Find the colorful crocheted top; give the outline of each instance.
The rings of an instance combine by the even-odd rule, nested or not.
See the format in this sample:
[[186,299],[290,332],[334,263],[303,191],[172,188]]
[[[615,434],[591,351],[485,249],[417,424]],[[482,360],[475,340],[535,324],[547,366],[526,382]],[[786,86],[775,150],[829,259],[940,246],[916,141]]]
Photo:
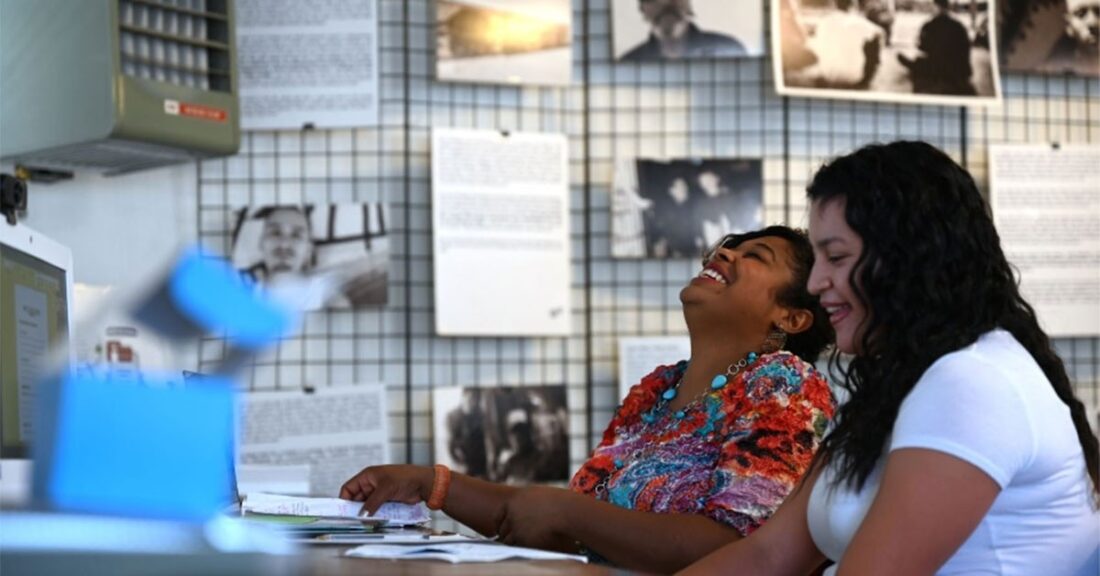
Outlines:
[[571,480],[570,488],[629,509],[651,512],[704,514],[747,535],[760,526],[779,506],[807,469],[834,412],[835,402],[824,377],[811,365],[786,350],[761,356],[717,390],[711,390],[676,413],[664,407],[651,414],[663,392],[678,383],[689,362],[659,367],[632,388],[616,412],[597,449]]

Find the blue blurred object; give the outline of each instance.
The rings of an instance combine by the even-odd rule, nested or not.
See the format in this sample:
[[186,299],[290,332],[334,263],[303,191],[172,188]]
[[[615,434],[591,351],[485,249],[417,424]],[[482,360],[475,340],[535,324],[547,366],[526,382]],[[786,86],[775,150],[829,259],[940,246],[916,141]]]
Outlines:
[[234,496],[228,493],[233,484],[231,454],[234,438],[234,387],[228,379],[206,378],[201,385],[181,388],[159,387],[155,376],[146,377],[147,387],[85,375],[67,377],[44,385],[42,435],[34,444],[36,467],[34,485],[36,501],[52,509],[106,515],[200,521],[216,516]]
[[253,288],[242,282],[238,273],[226,261],[203,256],[198,249],[192,249],[183,254],[172,273],[169,283],[169,291],[175,304],[184,315],[207,332],[216,333],[224,331],[235,344],[247,349],[257,349],[272,343],[289,331],[293,319],[291,313],[271,300],[257,294]]

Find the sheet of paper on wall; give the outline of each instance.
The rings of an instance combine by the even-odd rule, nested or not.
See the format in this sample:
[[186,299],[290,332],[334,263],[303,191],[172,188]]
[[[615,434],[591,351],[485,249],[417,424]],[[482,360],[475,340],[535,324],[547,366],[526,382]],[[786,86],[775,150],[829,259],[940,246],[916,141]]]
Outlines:
[[1100,146],[992,145],[989,152],[991,208],[1006,257],[1019,270],[1022,295],[1035,309],[1042,327],[1049,335],[1057,337],[1100,335],[1100,276],[1096,273],[1100,258],[1100,184]]
[[588,563],[585,556],[503,545],[478,542],[460,542],[458,543],[438,543],[419,546],[409,545],[368,544],[351,549],[344,554],[351,557],[402,560],[440,560],[452,563],[479,562],[495,562],[507,560],[569,560]]
[[238,467],[254,466],[283,467],[309,466],[309,495],[332,497],[338,495],[341,484],[365,467],[390,462],[385,385],[378,383],[366,383],[355,385],[319,388],[309,394],[300,390],[271,392],[254,392],[247,395],[242,403]]
[[361,513],[363,503],[335,498],[321,498],[299,497],[262,493],[254,493],[247,496],[242,503],[242,513],[247,514],[312,517],[332,519],[350,519],[385,525],[405,526],[422,524],[430,520],[430,514],[423,504],[407,504],[396,502],[385,502],[371,517]]
[[303,496],[310,494],[310,480],[312,468],[308,463],[301,465],[241,465],[236,467],[238,492],[242,494],[248,494],[261,492]]
[[432,130],[432,211],[435,314],[437,334],[448,336],[564,336],[570,333],[571,311],[571,280],[569,240],[569,201],[568,144],[564,135],[445,129]]
[[237,2],[237,52],[241,105],[241,128],[247,130],[270,129],[300,129],[307,124],[319,128],[364,126],[377,125],[379,113],[378,99],[379,85],[376,0],[348,0],[340,2],[299,2],[295,0],[266,0],[262,2]]
[[639,383],[643,377],[651,373],[657,366],[674,364],[681,360],[689,359],[691,351],[689,338],[685,336],[661,336],[659,337],[642,337],[620,338],[619,343],[619,400],[625,398],[631,387]]

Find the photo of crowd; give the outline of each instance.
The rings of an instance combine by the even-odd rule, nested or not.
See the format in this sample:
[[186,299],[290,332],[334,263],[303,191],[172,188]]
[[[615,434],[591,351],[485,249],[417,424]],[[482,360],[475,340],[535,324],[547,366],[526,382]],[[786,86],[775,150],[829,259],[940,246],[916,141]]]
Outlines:
[[746,232],[760,227],[763,222],[762,189],[762,166],[758,159],[722,159],[661,161],[640,159],[635,162],[624,163],[617,173],[613,199],[612,238],[612,256],[620,258],[696,258],[725,234]]
[[543,386],[539,387],[459,388],[441,388],[433,390],[433,420],[435,435],[435,461],[468,475],[493,481],[515,484],[564,481],[568,479],[569,467],[566,391],[564,386]]
[[782,95],[944,104],[994,104],[1000,97],[999,74],[990,17],[994,1],[978,0],[773,0],[773,46],[779,57],[775,59],[777,88]]

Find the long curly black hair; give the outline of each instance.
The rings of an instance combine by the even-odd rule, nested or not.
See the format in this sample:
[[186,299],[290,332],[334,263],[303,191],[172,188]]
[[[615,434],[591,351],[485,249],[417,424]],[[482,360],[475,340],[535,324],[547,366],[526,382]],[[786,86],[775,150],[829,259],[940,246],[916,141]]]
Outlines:
[[[1095,493],[1100,494],[1098,441],[1090,429],[1084,407],[1074,395],[1065,367],[1038,323],[1033,308],[1022,298],[1012,269],[1003,252],[989,210],[970,175],[943,152],[924,142],[901,141],[888,144],[872,144],[828,163],[820,169],[806,189],[812,203],[844,199],[846,224],[863,239],[863,249],[849,279],[853,291],[868,312],[858,353],[841,372],[850,400],[839,409],[834,430],[823,440],[815,465],[827,461],[836,467],[839,481],[860,490],[875,466],[898,415],[900,405],[929,366],[942,356],[967,346],[992,329],[1001,328],[1011,333],[1030,353],[1050,381],[1058,397],[1069,407]],[[830,362],[839,368],[837,351]]]

